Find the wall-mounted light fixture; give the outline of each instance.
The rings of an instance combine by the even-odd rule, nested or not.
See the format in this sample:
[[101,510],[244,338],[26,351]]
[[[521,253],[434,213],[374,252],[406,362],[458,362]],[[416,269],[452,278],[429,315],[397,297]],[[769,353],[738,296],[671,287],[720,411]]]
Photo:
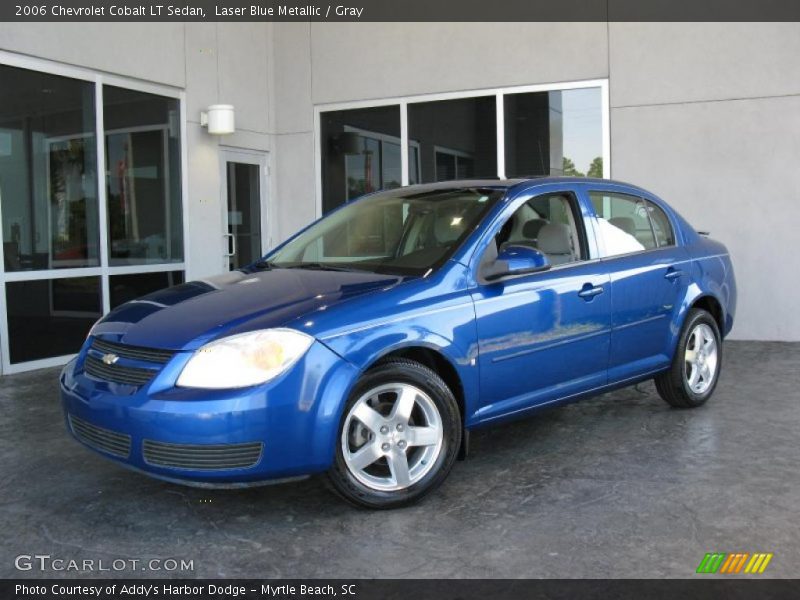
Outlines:
[[205,112],[201,112],[200,117],[200,122],[201,126],[207,127],[208,133],[215,135],[223,135],[235,133],[234,105],[225,104],[210,105]]

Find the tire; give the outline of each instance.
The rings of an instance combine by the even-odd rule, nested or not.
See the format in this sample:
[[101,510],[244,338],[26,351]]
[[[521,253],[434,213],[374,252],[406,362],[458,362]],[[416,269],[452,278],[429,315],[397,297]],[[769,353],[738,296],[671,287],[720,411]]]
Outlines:
[[431,492],[443,482],[452,468],[460,448],[462,433],[461,415],[454,395],[442,379],[432,370],[414,361],[403,359],[388,359],[365,373],[348,398],[338,430],[334,465],[327,474],[334,489],[349,502],[359,507],[375,509],[390,509],[412,504]]
[[[717,323],[711,314],[704,310],[695,308],[689,311],[682,329],[670,369],[655,377],[655,385],[660,396],[670,405],[677,408],[695,408],[704,404],[713,393],[719,379],[722,363],[722,340]],[[703,348],[698,353],[698,344]]]

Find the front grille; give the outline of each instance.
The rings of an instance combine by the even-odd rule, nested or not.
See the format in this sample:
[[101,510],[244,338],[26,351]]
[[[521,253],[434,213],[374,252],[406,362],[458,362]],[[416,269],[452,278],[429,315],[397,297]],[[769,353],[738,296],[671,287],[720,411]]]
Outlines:
[[[169,350],[128,345],[100,339],[96,337],[92,339],[90,350],[106,355],[111,354],[116,357],[115,361],[108,364],[91,353],[87,355],[84,367],[86,373],[92,377],[100,380],[136,386],[144,385],[154,377],[160,368],[174,356],[175,352]],[[121,359],[134,360],[152,363],[154,368],[145,368],[137,366],[129,366],[115,362]]]
[[94,338],[92,342],[92,348],[104,354],[108,353],[112,353],[122,358],[132,359],[162,364],[167,363],[175,353],[170,350],[147,348],[116,343]]
[[144,440],[143,445],[143,453],[145,461],[150,465],[195,470],[221,470],[251,467],[258,463],[261,457],[263,444],[258,442],[236,444],[200,445],[175,444]]
[[108,365],[91,355],[87,355],[84,364],[84,369],[87,374],[99,380],[138,386],[145,384],[155,376],[157,370],[125,366],[114,364]]
[[120,457],[126,458],[130,455],[131,440],[130,436],[99,427],[72,415],[69,415],[68,419],[73,432],[78,439],[85,444],[95,449]]

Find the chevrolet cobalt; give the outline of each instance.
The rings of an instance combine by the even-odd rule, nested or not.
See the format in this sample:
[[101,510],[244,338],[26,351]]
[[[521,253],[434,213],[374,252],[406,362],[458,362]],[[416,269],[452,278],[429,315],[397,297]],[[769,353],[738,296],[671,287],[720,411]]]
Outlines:
[[82,444],[128,467],[168,481],[201,486],[240,487],[326,473],[335,490],[352,503],[371,508],[390,508],[414,502],[443,483],[457,458],[466,455],[470,429],[528,415],[540,409],[651,379],[666,402],[677,408],[699,407],[711,397],[720,376],[724,338],[733,326],[737,286],[726,246],[698,232],[661,199],[636,186],[605,180],[578,178],[542,178],[522,180],[473,180],[414,186],[371,194],[330,213],[246,268],[169,288],[119,306],[95,324],[79,354],[64,369],[60,379],[67,429]]

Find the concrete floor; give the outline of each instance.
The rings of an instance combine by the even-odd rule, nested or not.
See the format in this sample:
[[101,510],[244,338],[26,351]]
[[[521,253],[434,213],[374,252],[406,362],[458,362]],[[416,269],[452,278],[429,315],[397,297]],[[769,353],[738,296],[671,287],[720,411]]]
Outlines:
[[[394,512],[365,512],[349,507],[328,491],[322,479],[241,491],[203,491],[159,482],[123,469],[84,449],[66,435],[57,398],[56,369],[0,378],[0,532],[0,577],[42,576],[13,569],[15,555],[43,553],[66,559],[142,559],[173,557],[194,560],[194,572],[182,576],[225,577],[691,577],[706,552],[771,552],[775,555],[764,576],[797,577],[800,560],[800,396],[798,385],[800,344],[728,342],[722,378],[714,397],[705,407],[691,411],[672,410],[657,396],[651,383],[542,413],[531,419],[473,434],[472,457],[458,464],[443,487],[421,505]],[[159,576],[167,573],[125,571],[121,576]]]

